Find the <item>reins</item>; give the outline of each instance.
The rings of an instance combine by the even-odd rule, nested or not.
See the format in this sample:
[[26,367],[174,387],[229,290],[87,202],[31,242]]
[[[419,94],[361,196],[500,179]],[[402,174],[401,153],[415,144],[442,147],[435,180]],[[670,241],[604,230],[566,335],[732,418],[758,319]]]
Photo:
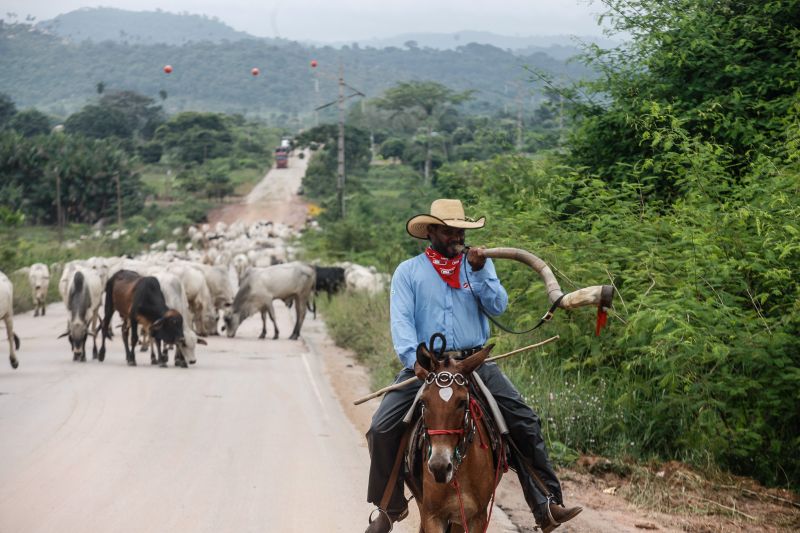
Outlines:
[[[459,466],[465,460],[468,449],[467,442],[474,431],[478,433],[479,439],[479,447],[487,451],[492,459],[492,452],[485,436],[481,423],[483,419],[483,412],[478,401],[470,394],[468,388],[468,407],[465,414],[462,427],[458,429],[425,429],[427,436],[444,435],[459,435],[460,439],[454,450],[455,461],[452,484],[457,496],[462,524],[465,533],[469,532],[460,485],[457,478]],[[487,532],[490,523],[501,469],[507,470],[507,463],[505,459],[505,452],[502,439],[499,444],[497,464],[491,498],[488,504],[489,509],[485,526],[483,533]],[[448,372],[442,372],[448,376],[443,380],[449,383],[455,382],[461,386],[469,387],[469,381],[460,374],[452,374]],[[438,373],[431,372],[426,380],[425,386],[436,383],[440,387]],[[460,377],[466,382],[463,384],[458,383],[456,376]],[[463,455],[458,451],[464,443]],[[424,409],[422,415],[424,425]],[[471,425],[468,432],[467,425]]]

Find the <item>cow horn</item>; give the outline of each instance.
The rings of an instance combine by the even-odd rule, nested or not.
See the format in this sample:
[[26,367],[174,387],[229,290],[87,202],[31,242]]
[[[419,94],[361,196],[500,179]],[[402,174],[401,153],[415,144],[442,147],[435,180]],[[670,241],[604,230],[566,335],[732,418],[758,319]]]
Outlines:
[[202,338],[198,338],[197,340],[197,344],[199,344],[207,346],[208,344],[206,340]]
[[611,285],[592,286],[576,290],[565,294],[562,290],[551,269],[543,260],[531,253],[521,249],[501,247],[484,249],[484,255],[489,258],[508,259],[516,260],[530,267],[539,274],[544,283],[551,304],[560,300],[558,307],[569,309],[592,305],[604,308],[610,308],[613,299],[614,289]]
[[58,336],[59,339],[69,335],[69,331],[67,331],[62,334]]

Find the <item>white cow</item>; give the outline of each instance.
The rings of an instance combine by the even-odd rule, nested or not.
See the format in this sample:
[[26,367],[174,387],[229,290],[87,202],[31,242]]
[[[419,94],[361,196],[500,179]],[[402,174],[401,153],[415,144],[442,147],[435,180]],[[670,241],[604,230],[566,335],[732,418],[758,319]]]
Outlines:
[[40,263],[35,263],[29,268],[28,277],[30,284],[32,293],[35,312],[34,311],[34,318],[40,315],[44,316],[46,311],[46,301],[50,278],[50,272],[46,264]]
[[184,340],[177,345],[173,364],[187,368],[187,363],[195,365],[196,361],[195,349],[197,344],[208,345],[204,339],[198,338],[190,326],[191,318],[188,301],[180,279],[176,275],[165,270],[160,270],[153,273],[158,280],[167,306],[178,311],[184,317],[183,326]]
[[298,339],[309,301],[316,283],[315,268],[303,263],[295,262],[263,268],[251,268],[236,295],[233,305],[224,316],[227,337],[233,337],[241,322],[256,312],[260,312],[262,320],[262,331],[258,338],[266,338],[266,313],[271,318],[275,331],[273,339],[278,339],[279,333],[275,319],[273,300],[280,299],[288,302],[293,301],[296,307],[296,322],[290,339],[294,340]]
[[168,271],[176,275],[181,281],[193,315],[195,331],[201,335],[216,334],[217,324],[217,319],[214,308],[214,303],[209,288],[202,271],[194,265],[189,263],[171,263],[166,266]]
[[68,336],[73,354],[73,361],[86,362],[85,349],[85,342],[90,334],[93,338],[93,359],[97,359],[96,330],[99,323],[99,308],[102,301],[103,285],[100,277],[95,270],[84,266],[73,265],[72,274],[67,280],[67,286],[65,303],[70,315],[67,322],[67,330],[60,337]]
[[364,291],[374,295],[379,293],[385,291],[388,281],[388,275],[379,273],[374,267],[366,267],[356,264],[349,264],[345,269],[345,283],[348,290],[355,291]]
[[18,336],[14,333],[13,324],[13,285],[6,275],[0,271],[0,320],[5,322],[8,339],[10,354],[10,364],[15,370],[18,366],[18,362],[15,351],[20,348],[20,341]]

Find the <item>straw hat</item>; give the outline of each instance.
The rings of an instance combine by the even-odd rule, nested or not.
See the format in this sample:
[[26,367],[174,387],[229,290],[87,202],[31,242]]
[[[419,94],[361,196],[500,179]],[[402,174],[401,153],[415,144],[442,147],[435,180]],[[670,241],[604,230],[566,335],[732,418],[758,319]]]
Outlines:
[[413,217],[407,222],[407,230],[410,235],[419,239],[428,239],[427,225],[431,224],[435,224],[464,229],[478,229],[483,227],[485,223],[485,217],[476,220],[466,217],[464,211],[461,201],[456,199],[439,199],[432,202],[430,210],[430,214],[420,214]]

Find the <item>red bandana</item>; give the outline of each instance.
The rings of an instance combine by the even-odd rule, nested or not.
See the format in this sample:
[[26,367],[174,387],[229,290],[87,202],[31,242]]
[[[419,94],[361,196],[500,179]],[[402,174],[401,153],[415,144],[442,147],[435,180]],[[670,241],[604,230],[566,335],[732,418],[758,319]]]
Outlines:
[[428,246],[424,252],[442,279],[451,287],[456,289],[460,288],[459,276],[462,259],[462,255],[452,259],[447,258]]

